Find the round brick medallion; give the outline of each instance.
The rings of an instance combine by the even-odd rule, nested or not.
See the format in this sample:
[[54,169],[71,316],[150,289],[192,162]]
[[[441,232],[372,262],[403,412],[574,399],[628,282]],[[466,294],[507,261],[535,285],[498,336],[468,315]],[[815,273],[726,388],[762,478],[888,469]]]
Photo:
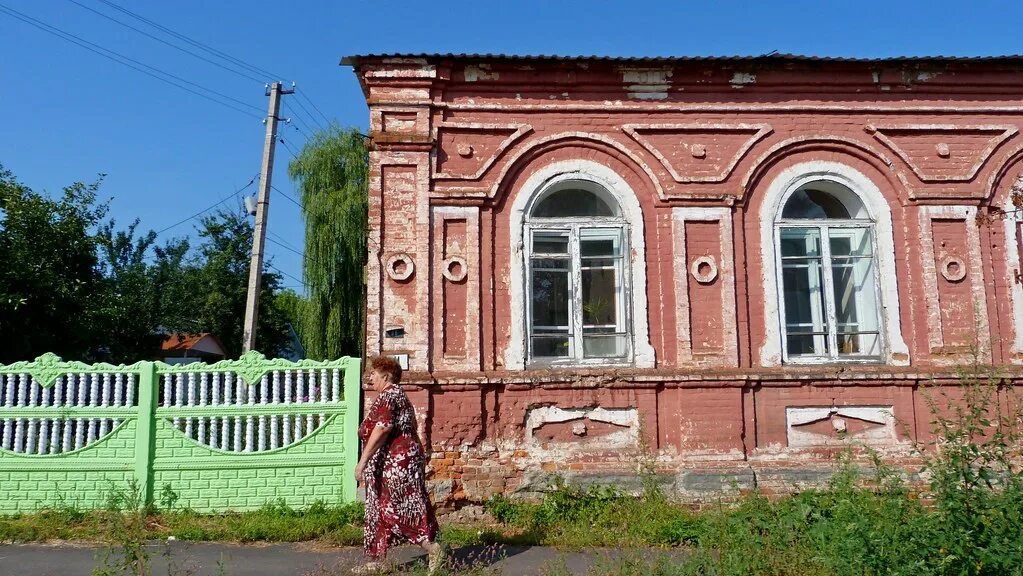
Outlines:
[[692,262],[690,269],[692,275],[700,284],[707,284],[712,282],[717,278],[718,270],[714,258],[708,255],[697,258]]
[[950,256],[943,259],[941,265],[941,272],[944,278],[951,282],[956,282],[962,280],[966,275],[966,267],[964,263],[959,257],[954,256]]
[[399,281],[404,281],[411,277],[414,271],[414,265],[413,261],[409,255],[402,253],[394,255],[387,261],[386,268],[388,275],[392,280]]
[[446,259],[442,262],[442,273],[445,278],[452,282],[459,282],[465,279],[467,275],[467,265],[463,257],[453,256]]

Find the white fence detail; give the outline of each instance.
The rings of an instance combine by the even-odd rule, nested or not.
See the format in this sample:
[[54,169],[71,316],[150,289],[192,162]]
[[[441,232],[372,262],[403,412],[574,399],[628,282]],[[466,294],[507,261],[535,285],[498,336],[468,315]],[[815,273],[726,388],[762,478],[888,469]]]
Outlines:
[[60,409],[59,416],[35,417],[13,416],[0,418],[0,449],[27,455],[55,455],[79,450],[106,437],[119,427],[123,420],[115,417],[82,417],[81,413],[94,409],[135,407],[137,380],[136,375],[121,373],[69,373],[58,376],[52,386],[44,387],[27,373],[0,373],[0,406],[9,411],[38,408]]
[[287,412],[286,405],[298,409],[295,414],[268,414],[255,410],[255,414],[216,416],[197,416],[175,417],[167,419],[175,428],[197,443],[217,450],[246,453],[278,450],[300,441],[325,425],[327,414],[310,411],[310,407],[341,402],[344,372],[337,368],[294,368],[268,371],[256,384],[249,385],[231,371],[192,372],[184,373],[165,372],[160,378],[160,405],[165,408],[256,408],[273,405],[282,407],[281,412]]

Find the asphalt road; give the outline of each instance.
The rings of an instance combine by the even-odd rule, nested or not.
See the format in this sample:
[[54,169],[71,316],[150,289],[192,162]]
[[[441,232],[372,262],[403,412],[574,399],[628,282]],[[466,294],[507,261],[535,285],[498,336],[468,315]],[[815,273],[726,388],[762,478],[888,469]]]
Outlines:
[[[148,547],[153,576],[337,576],[348,574],[350,568],[364,560],[360,548],[331,548],[301,544],[247,545],[212,543],[188,543],[178,542],[154,544]],[[616,550],[604,549],[575,552],[559,551],[551,548],[500,546],[496,547],[466,547],[453,550],[449,560],[454,568],[483,567],[488,574],[513,576],[539,574],[545,570],[566,571],[572,574],[586,574],[592,567],[609,561],[622,553]],[[90,576],[96,566],[104,565],[104,549],[72,544],[48,545],[0,545],[0,576]],[[409,567],[425,560],[421,549],[410,547],[401,547],[391,551],[390,558],[400,566]]]

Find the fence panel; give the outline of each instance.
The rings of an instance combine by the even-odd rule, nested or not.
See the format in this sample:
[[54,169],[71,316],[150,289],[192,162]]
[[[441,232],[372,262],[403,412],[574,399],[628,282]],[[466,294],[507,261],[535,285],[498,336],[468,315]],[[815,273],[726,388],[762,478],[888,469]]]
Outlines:
[[148,502],[161,495],[175,494],[176,506],[202,511],[255,509],[271,499],[299,508],[320,500],[331,503],[355,499],[354,465],[356,461],[360,366],[358,359],[346,358],[330,362],[268,360],[254,351],[235,361],[180,366],[143,362],[127,366],[65,362],[50,353],[32,361],[0,367],[0,513],[23,512],[64,503],[84,508],[100,506],[113,491],[126,488],[134,479]]

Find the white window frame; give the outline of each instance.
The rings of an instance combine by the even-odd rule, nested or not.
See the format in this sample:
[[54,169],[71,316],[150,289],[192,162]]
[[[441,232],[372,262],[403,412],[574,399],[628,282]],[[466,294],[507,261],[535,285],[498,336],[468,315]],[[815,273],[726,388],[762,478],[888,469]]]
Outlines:
[[[524,259],[526,268],[525,283],[527,364],[531,366],[550,365],[568,365],[572,366],[632,364],[633,337],[630,318],[632,314],[630,305],[631,283],[629,277],[627,262],[629,253],[629,228],[619,206],[615,206],[620,216],[608,217],[577,217],[543,218],[527,216],[523,234],[525,242]],[[625,352],[621,357],[584,357],[584,315],[582,299],[582,258],[580,248],[581,239],[585,230],[616,230],[621,245],[616,272],[616,334],[625,335]],[[534,332],[532,287],[533,283],[533,242],[534,232],[566,232],[568,236],[569,284],[570,297],[568,305],[569,327],[569,354],[563,357],[553,356],[535,356],[533,349]],[[543,199],[552,193],[572,188],[589,190],[607,201],[616,203],[615,199],[606,194],[591,189],[592,183],[570,181],[540,194],[530,207],[530,211]]]
[[[504,368],[510,370],[522,370],[526,368],[526,296],[525,285],[528,263],[525,258],[524,222],[534,199],[549,187],[566,180],[589,180],[601,187],[616,200],[628,225],[628,249],[625,277],[630,283],[629,306],[631,313],[629,320],[632,337],[632,361],[627,365],[636,368],[653,368],[655,364],[655,352],[651,343],[647,311],[646,247],[644,234],[645,224],[639,199],[629,183],[619,173],[605,165],[592,160],[574,159],[547,163],[529,171],[527,176],[508,191],[511,204],[508,219],[509,247],[508,294],[510,298],[507,330],[508,340],[500,361]],[[603,361],[599,365],[617,365]]]
[[[789,364],[838,363],[881,363],[887,356],[883,308],[879,271],[877,238],[874,220],[868,219],[787,219],[780,216],[788,200],[796,190],[792,190],[783,198],[774,227],[775,265],[779,288],[777,292],[783,362]],[[838,329],[834,298],[833,261],[830,244],[830,229],[866,229],[870,237],[875,307],[878,328],[879,350],[878,355],[840,355],[838,351],[837,333]],[[817,229],[819,236],[823,286],[824,320],[827,330],[827,353],[823,355],[800,355],[790,356],[788,350],[788,328],[785,316],[786,311],[781,242],[781,234],[784,229]]]
[[[891,208],[877,185],[863,173],[849,165],[834,161],[808,161],[795,164],[782,170],[767,184],[766,189],[753,193],[762,194],[757,214],[760,231],[760,268],[764,299],[764,336],[759,349],[759,365],[765,367],[781,366],[783,362],[781,325],[784,320],[778,292],[782,289],[776,261],[775,223],[790,192],[812,181],[826,180],[841,184],[859,196],[875,226],[876,259],[879,277],[885,280],[878,287],[882,297],[879,303],[883,317],[884,358],[879,361],[888,365],[905,366],[910,364],[909,350],[902,333],[898,282],[905,281],[897,276]],[[829,359],[817,363],[832,363]]]

